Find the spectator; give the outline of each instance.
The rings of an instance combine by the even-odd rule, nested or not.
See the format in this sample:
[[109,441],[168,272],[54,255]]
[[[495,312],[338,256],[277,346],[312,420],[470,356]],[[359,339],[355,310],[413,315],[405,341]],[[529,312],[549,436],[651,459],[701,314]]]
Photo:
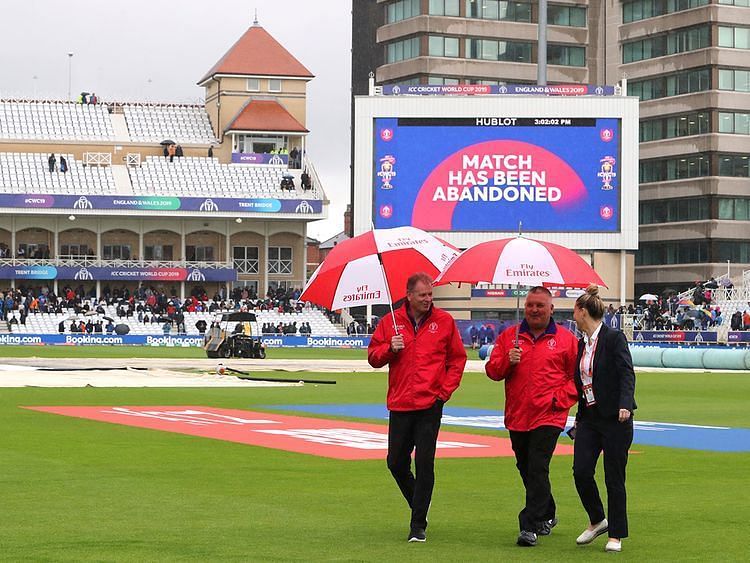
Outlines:
[[[743,330],[750,330],[750,309],[746,309],[743,314]],[[22,324],[24,324],[23,321]]]
[[48,162],[49,172],[54,172],[56,169],[56,163],[57,161],[55,156],[53,152],[48,158]]
[[312,189],[311,180],[311,178],[306,169],[301,175],[301,187],[306,191]]
[[213,158],[213,145],[209,146],[207,154],[208,158]]
[[167,149],[170,163],[171,162],[173,162],[174,158],[176,155],[176,145],[174,144],[170,144]]
[[198,331],[200,335],[204,335],[206,331],[207,325],[206,321],[203,319],[199,319],[195,324],[195,326]]
[[68,165],[67,161],[64,156],[61,155],[60,160],[60,164],[59,166],[60,172],[65,173],[68,171]]
[[179,157],[183,157],[184,155],[183,149],[181,145],[177,144],[175,148],[175,156]]
[[299,160],[300,153],[297,147],[294,147],[289,154],[289,168],[298,168],[300,167],[298,158]]
[[737,331],[742,330],[743,319],[743,315],[740,311],[736,311],[730,318],[730,327],[732,331]]

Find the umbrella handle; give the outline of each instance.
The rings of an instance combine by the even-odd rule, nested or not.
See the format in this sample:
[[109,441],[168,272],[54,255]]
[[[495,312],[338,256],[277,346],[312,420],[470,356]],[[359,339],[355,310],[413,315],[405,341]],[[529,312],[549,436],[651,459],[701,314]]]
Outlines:
[[383,265],[382,256],[380,252],[378,252],[377,255],[380,266],[381,273],[383,278],[388,297],[388,303],[391,314],[391,317],[393,321],[394,331],[397,336],[399,334],[398,329],[396,324],[395,315],[392,304],[391,299],[391,295],[389,286],[386,274]]
[[[520,320],[519,316],[520,306],[520,284],[517,283],[516,290],[517,301],[516,306],[516,321],[515,340],[514,345],[516,348],[519,347],[519,340]],[[519,234],[520,232],[520,222],[519,224]]]

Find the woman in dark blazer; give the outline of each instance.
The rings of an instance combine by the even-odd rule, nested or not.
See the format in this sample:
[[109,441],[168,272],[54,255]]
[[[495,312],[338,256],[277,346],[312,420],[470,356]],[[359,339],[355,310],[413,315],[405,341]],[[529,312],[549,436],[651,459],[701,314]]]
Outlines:
[[[609,537],[605,551],[621,552],[621,539],[628,536],[625,479],[628,451],[633,439],[633,412],[636,408],[634,397],[635,379],[631,356],[625,336],[622,332],[611,329],[602,322],[605,306],[598,294],[598,286],[592,285],[575,301],[574,318],[578,328],[585,335],[579,342],[575,378],[579,399],[575,430],[573,471],[577,491],[591,523],[576,540],[579,545],[587,544],[606,531]],[[604,468],[608,504],[606,517],[594,475],[599,455],[604,452]]]

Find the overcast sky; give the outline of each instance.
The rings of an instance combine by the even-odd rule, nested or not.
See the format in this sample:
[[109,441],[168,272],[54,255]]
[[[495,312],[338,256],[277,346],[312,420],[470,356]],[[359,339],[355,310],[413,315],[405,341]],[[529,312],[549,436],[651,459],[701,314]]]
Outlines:
[[310,224],[309,234],[322,240],[343,230],[343,213],[349,198],[349,161],[351,0],[220,0],[212,2],[193,0],[131,0],[119,3],[78,0],[22,0],[3,3],[0,19],[0,97],[48,97],[62,99],[67,98],[69,63],[71,72],[71,90],[74,96],[82,90],[96,92],[102,99],[189,102],[202,100],[204,90],[195,84],[252,24],[256,8],[260,25],[265,29],[315,75],[307,90],[309,142],[308,149],[330,199],[329,220]]

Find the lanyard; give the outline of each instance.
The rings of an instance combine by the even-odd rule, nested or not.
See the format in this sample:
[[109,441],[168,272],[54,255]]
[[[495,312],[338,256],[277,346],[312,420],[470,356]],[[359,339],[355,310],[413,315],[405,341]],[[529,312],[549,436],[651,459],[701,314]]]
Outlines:
[[593,367],[593,362],[598,341],[598,334],[596,339],[593,339],[593,343],[585,344],[584,352],[580,361],[580,370],[583,386],[592,385]]

